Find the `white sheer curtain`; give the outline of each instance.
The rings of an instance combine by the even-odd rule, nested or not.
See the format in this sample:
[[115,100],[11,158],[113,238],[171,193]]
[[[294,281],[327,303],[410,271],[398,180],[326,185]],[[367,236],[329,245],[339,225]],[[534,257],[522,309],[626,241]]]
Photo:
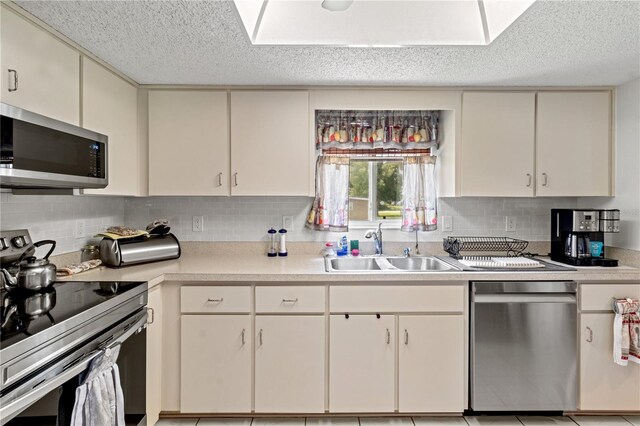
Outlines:
[[349,214],[349,157],[325,155],[318,157],[316,165],[316,194],[315,199],[307,218],[306,224],[307,228],[323,231],[344,232],[348,231]]
[[435,169],[436,157],[430,156],[420,156],[418,157],[405,157],[403,163],[403,185],[402,189],[403,201],[403,210],[401,230],[406,231],[432,231],[437,229],[437,185]]

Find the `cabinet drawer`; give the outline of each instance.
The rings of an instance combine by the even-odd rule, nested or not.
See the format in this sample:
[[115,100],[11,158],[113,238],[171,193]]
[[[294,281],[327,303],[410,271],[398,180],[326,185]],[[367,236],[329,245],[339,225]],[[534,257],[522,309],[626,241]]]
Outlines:
[[581,311],[612,311],[611,300],[613,297],[618,298],[622,298],[626,297],[640,299],[640,283],[634,284],[583,284],[580,286],[581,296]]
[[337,313],[348,313],[367,312],[371,313],[394,312],[464,312],[464,285],[443,286],[439,285],[419,286],[400,286],[331,286],[330,291],[330,311]]
[[259,285],[256,289],[256,313],[325,313],[325,288],[322,286],[291,286],[261,287]]
[[196,287],[181,287],[181,313],[251,313],[251,288],[247,286],[238,287],[214,286],[200,286]]

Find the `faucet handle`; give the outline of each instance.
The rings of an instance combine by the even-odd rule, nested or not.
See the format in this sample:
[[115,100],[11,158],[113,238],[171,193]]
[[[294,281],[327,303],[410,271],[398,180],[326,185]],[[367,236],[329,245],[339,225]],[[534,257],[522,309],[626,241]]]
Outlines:
[[409,247],[405,247],[403,251],[403,255],[406,257],[409,257],[411,252],[411,249]]

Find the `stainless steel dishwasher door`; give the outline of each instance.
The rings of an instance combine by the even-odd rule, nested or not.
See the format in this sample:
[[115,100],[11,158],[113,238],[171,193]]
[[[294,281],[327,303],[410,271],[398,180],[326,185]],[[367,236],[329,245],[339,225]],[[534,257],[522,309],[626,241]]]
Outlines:
[[576,335],[577,329],[576,282],[471,282],[471,309],[470,406],[475,411],[570,411],[576,409],[577,369]]

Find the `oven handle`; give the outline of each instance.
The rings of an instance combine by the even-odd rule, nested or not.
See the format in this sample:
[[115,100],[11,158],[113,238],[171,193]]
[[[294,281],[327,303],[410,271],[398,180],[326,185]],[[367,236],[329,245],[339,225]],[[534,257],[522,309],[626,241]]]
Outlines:
[[106,348],[113,348],[121,344],[130,337],[146,327],[147,315],[145,310],[143,314],[136,323],[131,326],[115,340],[106,345],[101,349],[93,351],[88,354],[80,360],[70,366],[60,374],[35,386],[30,392],[7,404],[4,404],[0,409],[0,416],[2,426],[3,425],[54,389],[63,384],[70,379],[86,370],[94,359]]

